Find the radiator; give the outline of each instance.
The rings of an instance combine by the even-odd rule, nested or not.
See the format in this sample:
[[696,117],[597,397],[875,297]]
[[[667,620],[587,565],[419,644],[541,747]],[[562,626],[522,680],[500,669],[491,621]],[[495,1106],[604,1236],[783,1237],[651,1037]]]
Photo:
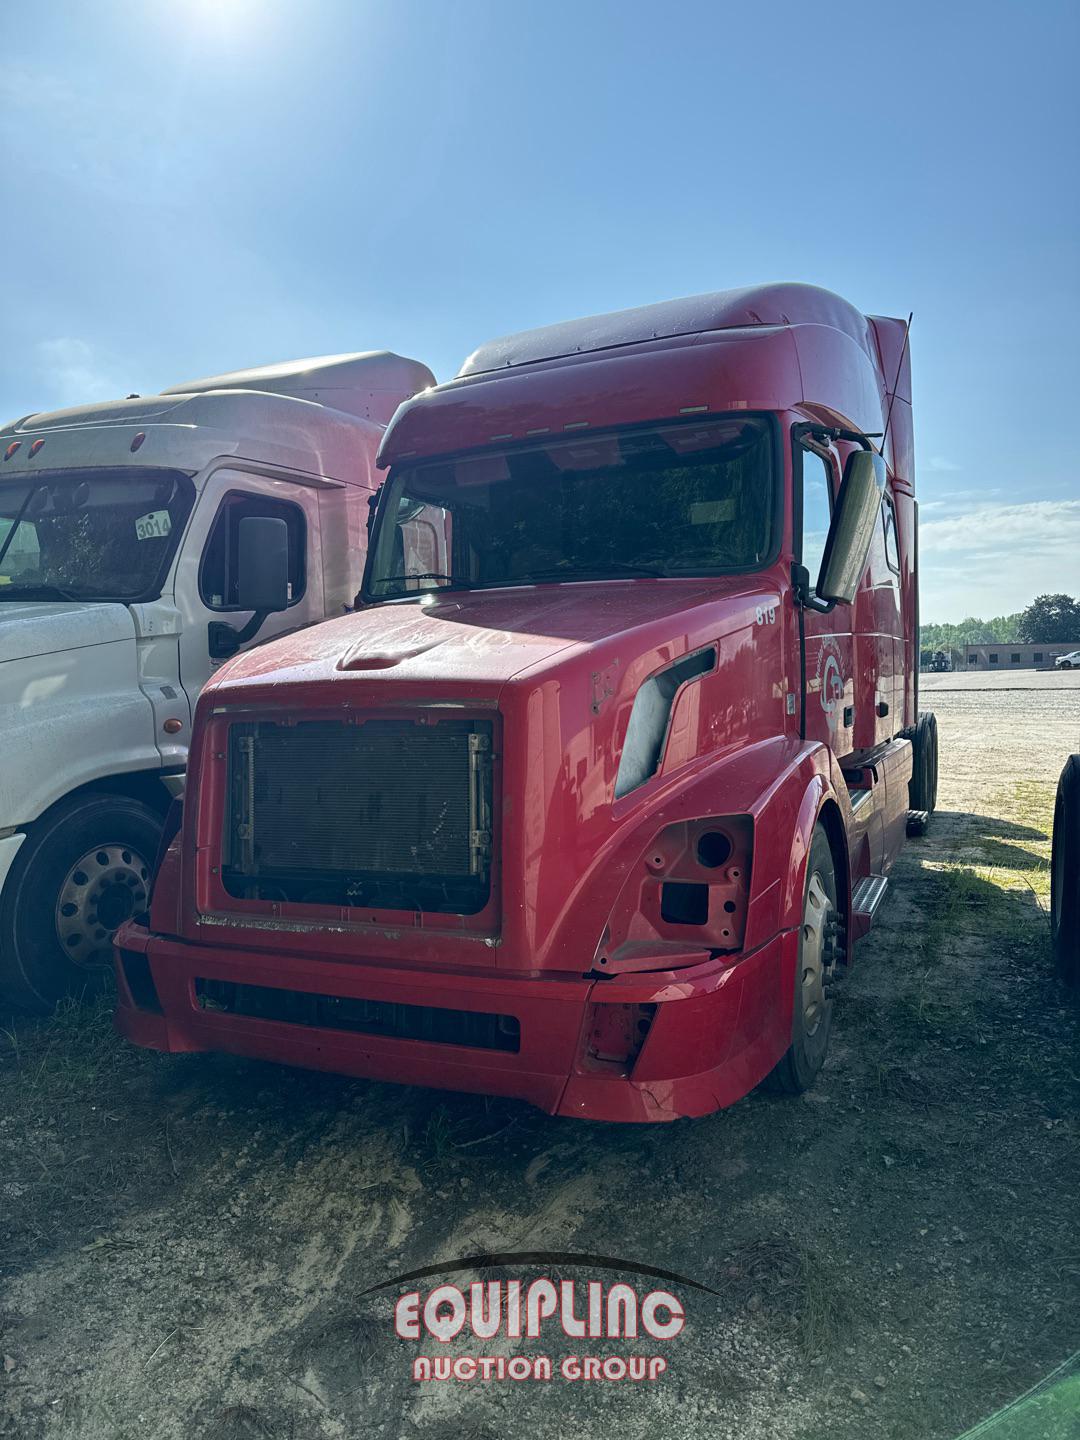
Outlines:
[[226,891],[241,898],[471,914],[484,907],[490,886],[492,781],[492,722],[454,717],[422,723],[409,719],[318,720],[287,724],[266,721],[232,724],[228,737],[228,783],[222,873]]

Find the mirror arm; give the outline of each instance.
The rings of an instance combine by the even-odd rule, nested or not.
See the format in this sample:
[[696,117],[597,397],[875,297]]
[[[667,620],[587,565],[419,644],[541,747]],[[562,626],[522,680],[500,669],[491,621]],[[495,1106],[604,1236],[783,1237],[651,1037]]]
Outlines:
[[228,658],[237,653],[242,645],[253,639],[271,612],[264,610],[253,612],[248,621],[241,627],[237,628],[223,621],[211,621],[208,625],[208,647],[211,658]]
[[810,422],[805,422],[793,427],[796,438],[800,438],[804,435],[810,435],[825,443],[838,440],[859,445],[864,450],[872,452],[874,448],[871,441],[876,438],[880,438],[881,432],[874,434],[867,434],[842,428],[825,426]]
[[378,488],[369,495],[367,503],[368,511],[366,521],[367,534],[369,543],[371,539],[376,517],[377,507],[383,486],[381,483]]
[[798,564],[792,566],[792,584],[795,603],[802,608],[823,614],[831,613],[837,604],[837,600],[825,600],[813,593],[809,572],[805,566]]

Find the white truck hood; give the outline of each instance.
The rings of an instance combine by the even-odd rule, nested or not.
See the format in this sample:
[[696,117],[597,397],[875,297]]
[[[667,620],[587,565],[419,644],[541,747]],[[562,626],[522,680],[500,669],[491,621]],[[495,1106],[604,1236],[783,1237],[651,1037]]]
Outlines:
[[110,602],[24,602],[0,599],[0,663],[135,638],[134,620],[129,609],[123,604]]

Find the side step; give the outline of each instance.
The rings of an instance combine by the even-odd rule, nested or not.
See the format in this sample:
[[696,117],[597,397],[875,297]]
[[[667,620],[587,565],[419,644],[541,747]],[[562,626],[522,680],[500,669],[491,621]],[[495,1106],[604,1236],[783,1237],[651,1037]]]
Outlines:
[[930,816],[928,811],[922,810],[909,810],[907,815],[906,830],[908,837],[921,837],[927,834]]
[[880,875],[866,876],[856,884],[852,896],[852,941],[862,938],[869,930],[888,889],[889,881],[887,877]]

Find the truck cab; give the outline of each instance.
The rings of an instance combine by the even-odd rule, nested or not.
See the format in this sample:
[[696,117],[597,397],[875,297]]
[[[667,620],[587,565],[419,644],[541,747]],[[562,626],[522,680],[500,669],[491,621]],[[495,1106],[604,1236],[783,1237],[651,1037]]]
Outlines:
[[[385,427],[400,402],[435,381],[427,367],[386,351],[287,363],[190,382],[156,395],[27,417],[0,430],[0,715],[6,752],[0,783],[0,994],[24,1009],[46,1011],[62,993],[93,988],[109,971],[113,930],[144,907],[164,813],[183,782],[195,702],[205,683],[226,658],[282,633],[301,630],[351,605],[360,581],[371,498],[378,482],[374,461]],[[281,593],[254,612],[249,591],[268,561],[245,538],[275,541]]]
[[383,440],[379,499],[357,613],[274,643],[225,666],[200,698],[183,826],[167,851],[146,924],[128,923],[117,936],[118,1024],[135,1042],[170,1050],[218,1049],[349,1073],[520,1097],[553,1113],[611,1120],[671,1120],[728,1105],[765,1079],[790,1092],[807,1088],[824,1062],[832,1020],[832,992],[882,899],[895,855],[932,810],[937,748],[931,718],[918,716],[916,531],[907,325],[861,314],[838,296],[804,285],[716,293],[550,327],[481,346],[453,380],[403,405]]

